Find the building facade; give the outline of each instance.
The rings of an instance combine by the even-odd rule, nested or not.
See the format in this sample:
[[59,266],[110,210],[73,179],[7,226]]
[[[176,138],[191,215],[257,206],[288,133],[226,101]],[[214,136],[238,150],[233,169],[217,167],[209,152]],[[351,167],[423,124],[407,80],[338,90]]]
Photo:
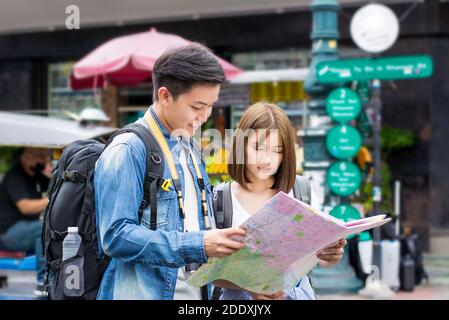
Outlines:
[[[62,28],[23,30],[0,30],[0,110],[61,110],[66,102],[76,111],[96,102],[95,97],[91,91],[75,92],[69,89],[67,81],[72,64],[104,42],[118,36],[144,31],[154,26],[160,32],[174,33],[193,41],[201,42],[213,49],[216,54],[246,69],[307,68],[310,60],[312,18],[307,1],[300,1],[295,6],[293,1],[281,1],[278,7],[270,6],[237,11],[230,14],[222,7],[214,14],[195,15],[194,10],[187,16],[142,19],[129,23],[102,20],[98,25],[83,26],[83,9],[81,5],[81,28],[70,30]],[[393,180],[401,180],[403,188],[402,209],[403,221],[423,235],[426,249],[430,249],[430,236],[445,234],[449,228],[449,124],[449,57],[449,2],[434,0],[413,3],[406,1],[394,1],[390,6],[400,18],[400,36],[396,44],[384,56],[423,54],[432,56],[435,68],[433,75],[430,79],[383,82],[383,104],[382,119],[384,124],[413,132],[415,139],[414,145],[395,154],[390,160]],[[361,4],[356,1],[345,1],[339,16],[339,44],[341,57],[367,56],[356,48],[349,35],[350,17]],[[148,88],[144,85],[138,88],[128,88],[112,96],[127,107],[148,105],[151,101]],[[233,115],[227,112],[227,120],[231,123]],[[133,109],[121,110],[125,113]]]

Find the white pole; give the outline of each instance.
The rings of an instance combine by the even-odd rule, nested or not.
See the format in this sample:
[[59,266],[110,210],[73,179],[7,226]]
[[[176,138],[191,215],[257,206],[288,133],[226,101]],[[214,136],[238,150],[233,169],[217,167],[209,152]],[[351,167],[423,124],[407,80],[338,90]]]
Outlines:
[[395,194],[394,209],[396,217],[396,222],[395,227],[396,235],[399,236],[400,234],[400,211],[401,207],[400,209],[401,202],[400,204],[401,196],[401,182],[397,180],[395,182]]

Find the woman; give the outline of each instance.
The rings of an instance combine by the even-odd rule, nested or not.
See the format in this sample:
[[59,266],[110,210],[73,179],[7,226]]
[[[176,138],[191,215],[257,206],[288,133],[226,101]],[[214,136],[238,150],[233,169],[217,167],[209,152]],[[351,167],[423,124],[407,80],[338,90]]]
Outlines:
[[[256,103],[247,109],[241,119],[234,135],[228,168],[231,177],[234,181],[230,184],[232,204],[232,227],[239,226],[281,190],[293,197],[293,187],[297,178],[296,173],[295,139],[294,130],[286,114],[277,106],[267,103]],[[217,286],[224,288],[220,299],[225,300],[235,299],[242,300],[251,300],[292,299],[299,300],[316,299],[308,277],[304,276],[294,288],[268,295],[248,292],[228,281],[220,280],[213,283]],[[321,251],[317,256],[320,266],[331,266],[337,264],[341,259],[346,240],[340,239],[336,244]],[[312,195],[312,206],[317,207],[316,198]]]

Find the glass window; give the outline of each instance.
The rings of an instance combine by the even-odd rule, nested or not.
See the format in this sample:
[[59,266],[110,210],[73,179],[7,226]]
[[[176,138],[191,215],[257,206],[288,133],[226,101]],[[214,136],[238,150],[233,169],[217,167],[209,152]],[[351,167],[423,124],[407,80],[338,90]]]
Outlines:
[[70,75],[75,62],[63,62],[59,63],[52,63],[48,65],[48,112],[54,116],[69,118],[68,113],[79,115],[84,108],[91,107],[97,107],[98,103],[95,102],[94,93],[92,89],[82,90],[72,90],[70,86]]

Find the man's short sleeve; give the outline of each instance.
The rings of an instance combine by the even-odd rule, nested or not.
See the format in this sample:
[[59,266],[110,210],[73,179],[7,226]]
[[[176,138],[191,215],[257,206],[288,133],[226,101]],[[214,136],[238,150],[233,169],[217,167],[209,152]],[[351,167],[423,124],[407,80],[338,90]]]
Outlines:
[[11,173],[12,174],[8,176],[6,181],[5,182],[5,187],[11,200],[16,204],[21,200],[31,198],[26,186],[26,182],[24,179],[23,175],[16,171]]
[[37,184],[38,182],[40,186],[42,191],[47,193],[48,189],[50,178],[46,177],[44,174],[40,173],[39,172],[36,176]]

